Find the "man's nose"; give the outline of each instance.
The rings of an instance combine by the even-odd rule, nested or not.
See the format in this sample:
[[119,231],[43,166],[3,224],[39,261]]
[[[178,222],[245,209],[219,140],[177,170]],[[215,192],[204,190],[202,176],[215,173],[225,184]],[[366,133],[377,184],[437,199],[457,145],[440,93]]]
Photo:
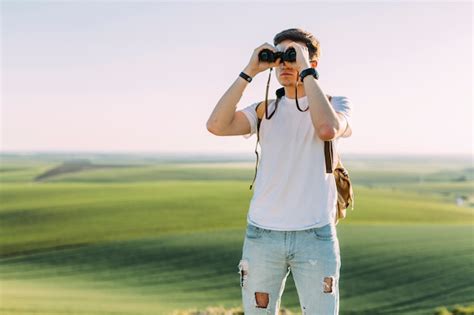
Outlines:
[[279,65],[279,68],[283,70],[287,70],[292,69],[291,65],[286,61],[281,61]]

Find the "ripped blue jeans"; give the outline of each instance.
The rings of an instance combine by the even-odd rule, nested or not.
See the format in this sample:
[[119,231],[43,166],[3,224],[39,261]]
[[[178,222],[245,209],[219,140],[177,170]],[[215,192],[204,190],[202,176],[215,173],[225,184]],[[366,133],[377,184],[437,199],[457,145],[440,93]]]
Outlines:
[[303,315],[327,315],[339,313],[339,278],[341,265],[339,243],[335,223],[330,223],[321,227],[298,231],[281,231],[265,229],[247,223],[246,233],[243,246],[242,257],[238,265],[244,311],[245,315],[262,314],[278,314],[281,300],[287,277],[291,271],[293,276]]

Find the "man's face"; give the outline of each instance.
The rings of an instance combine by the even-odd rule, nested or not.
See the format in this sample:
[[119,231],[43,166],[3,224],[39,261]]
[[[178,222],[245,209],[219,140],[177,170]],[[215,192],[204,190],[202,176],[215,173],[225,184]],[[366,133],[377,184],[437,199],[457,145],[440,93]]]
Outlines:
[[[294,63],[282,62],[281,63],[279,59],[279,65],[275,67],[275,74],[277,77],[277,79],[282,86],[294,86],[298,79],[299,79],[297,70],[293,67],[297,64]],[[287,49],[293,41],[288,39],[279,43],[275,48],[279,51],[285,52]],[[298,84],[300,85],[303,83],[298,80]],[[305,43],[297,42],[302,45],[305,45]]]
[[[280,58],[279,65],[275,67],[275,73],[279,82],[282,86],[294,86],[298,78],[298,74],[297,70],[293,67],[295,63],[281,62]],[[293,41],[288,39],[281,42],[275,47],[279,51],[284,52],[287,48]]]

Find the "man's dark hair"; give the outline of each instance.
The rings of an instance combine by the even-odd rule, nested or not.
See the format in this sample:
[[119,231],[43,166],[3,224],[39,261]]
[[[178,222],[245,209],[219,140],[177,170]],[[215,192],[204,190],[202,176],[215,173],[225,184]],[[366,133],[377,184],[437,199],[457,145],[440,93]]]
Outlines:
[[311,60],[316,59],[319,63],[320,53],[320,45],[319,41],[315,36],[308,32],[304,30],[297,28],[293,28],[284,30],[274,36],[274,46],[277,46],[281,42],[288,39],[297,42],[305,43],[308,48],[309,56]]

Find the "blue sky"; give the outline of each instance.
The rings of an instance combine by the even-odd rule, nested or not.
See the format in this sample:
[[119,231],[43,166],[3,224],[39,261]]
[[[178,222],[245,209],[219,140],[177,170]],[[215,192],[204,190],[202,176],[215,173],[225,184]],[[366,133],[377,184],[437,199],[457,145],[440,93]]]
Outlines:
[[[245,139],[241,136],[217,137],[206,131],[206,122],[218,100],[245,67],[254,49],[265,42],[271,43],[274,35],[283,29],[298,27],[311,31],[321,42],[321,58],[318,68],[321,87],[326,94],[347,96],[353,104],[353,135],[340,141],[340,151],[354,153],[415,154],[472,154],[473,131],[472,94],[472,20],[473,6],[471,2],[326,2],[296,3],[284,2],[240,3],[95,1],[37,2],[3,1],[1,40],[2,68],[1,149],[5,151],[54,150],[116,152],[253,152],[256,138]],[[237,109],[263,99],[268,72],[258,74],[244,92]],[[279,87],[273,75],[271,93]]]

